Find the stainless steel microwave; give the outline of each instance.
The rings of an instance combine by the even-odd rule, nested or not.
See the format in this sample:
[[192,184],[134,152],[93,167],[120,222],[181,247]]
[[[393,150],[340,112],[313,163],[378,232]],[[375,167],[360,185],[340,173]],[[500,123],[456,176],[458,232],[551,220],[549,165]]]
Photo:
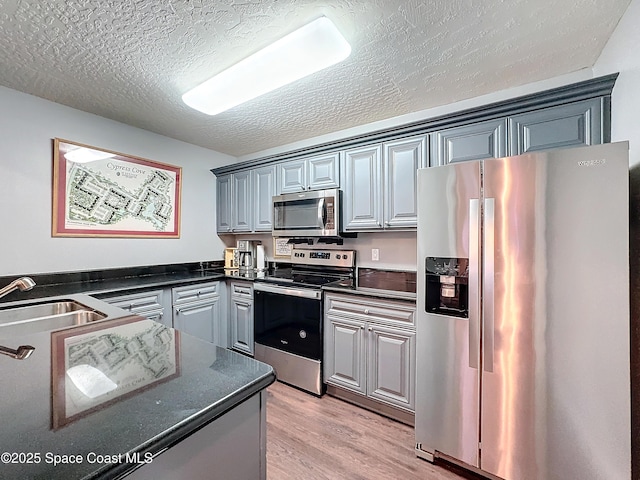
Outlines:
[[311,237],[338,236],[340,232],[340,189],[328,189],[273,196],[273,236],[288,237]]

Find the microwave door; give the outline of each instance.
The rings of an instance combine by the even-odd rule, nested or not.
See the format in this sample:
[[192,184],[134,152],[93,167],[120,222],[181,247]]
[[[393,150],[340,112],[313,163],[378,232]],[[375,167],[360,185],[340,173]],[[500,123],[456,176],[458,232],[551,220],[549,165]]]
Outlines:
[[274,202],[274,230],[284,235],[313,235],[324,229],[322,218],[322,206],[325,199],[313,198],[303,199],[280,201]]

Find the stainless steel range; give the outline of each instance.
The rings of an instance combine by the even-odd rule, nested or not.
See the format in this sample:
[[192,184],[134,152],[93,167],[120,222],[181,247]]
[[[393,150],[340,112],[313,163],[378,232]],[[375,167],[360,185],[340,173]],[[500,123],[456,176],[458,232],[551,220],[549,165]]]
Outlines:
[[275,369],[278,380],[317,395],[321,395],[325,392],[322,380],[323,340],[323,325],[322,285],[352,279],[355,272],[355,252],[342,250],[313,250],[293,249],[289,267],[277,269],[254,284],[254,316],[255,358],[269,364]]

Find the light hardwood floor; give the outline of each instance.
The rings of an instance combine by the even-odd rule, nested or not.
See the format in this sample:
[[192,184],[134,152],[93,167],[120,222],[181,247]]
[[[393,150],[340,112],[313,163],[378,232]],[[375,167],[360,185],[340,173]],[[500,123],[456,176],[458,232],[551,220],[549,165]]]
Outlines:
[[416,457],[413,450],[415,441],[413,428],[327,395],[318,398],[277,382],[267,389],[267,480],[274,480],[454,480],[476,477],[458,475],[448,468],[433,465]]

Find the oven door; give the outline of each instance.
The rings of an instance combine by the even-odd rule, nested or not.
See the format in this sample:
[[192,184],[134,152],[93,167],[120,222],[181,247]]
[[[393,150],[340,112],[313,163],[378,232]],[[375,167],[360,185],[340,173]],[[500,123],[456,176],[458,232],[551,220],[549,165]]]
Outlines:
[[256,282],[254,289],[254,327],[255,343],[311,359],[321,361],[323,348],[322,339],[322,312],[321,291],[316,289],[287,287]]

